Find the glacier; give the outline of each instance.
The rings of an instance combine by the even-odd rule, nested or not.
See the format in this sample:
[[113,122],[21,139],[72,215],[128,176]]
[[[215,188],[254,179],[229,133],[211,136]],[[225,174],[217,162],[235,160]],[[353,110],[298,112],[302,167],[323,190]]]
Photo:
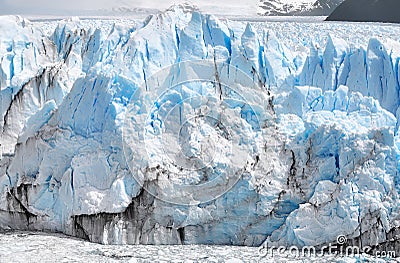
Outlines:
[[337,236],[344,235],[352,242],[372,246],[398,249],[399,217],[399,145],[398,126],[400,115],[400,44],[395,40],[370,39],[367,44],[356,46],[331,34],[323,47],[305,44],[301,51],[290,48],[278,37],[279,33],[251,23],[232,21],[201,13],[186,6],[173,6],[168,10],[128,24],[116,23],[109,29],[88,25],[76,18],[60,21],[49,34],[33,23],[20,17],[0,16],[1,153],[0,168],[0,230],[39,230],[63,233],[103,244],[220,244],[258,246],[264,243],[274,245],[319,246],[336,241]]

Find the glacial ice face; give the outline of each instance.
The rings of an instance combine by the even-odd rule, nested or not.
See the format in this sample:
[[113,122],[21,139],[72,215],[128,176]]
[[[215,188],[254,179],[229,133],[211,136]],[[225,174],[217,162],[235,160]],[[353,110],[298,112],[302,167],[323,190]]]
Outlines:
[[[310,85],[320,87],[325,90],[336,90],[341,84],[349,87],[350,91],[356,91],[366,96],[370,96],[378,100],[384,108],[396,115],[399,105],[398,56],[391,56],[392,50],[387,50],[383,44],[377,39],[371,39],[366,50],[363,47],[356,50],[350,50],[347,43],[342,40],[329,37],[327,45],[323,53],[319,52],[312,46],[310,56],[307,60],[298,80],[298,85]],[[394,49],[398,49],[398,42]]]
[[330,37],[324,50],[312,47],[303,63],[270,32],[258,32],[251,24],[233,25],[228,21],[176,6],[163,13],[153,15],[135,26],[114,25],[110,32],[86,27],[78,20],[61,21],[51,36],[46,36],[32,24],[19,18],[1,17],[2,29],[13,33],[1,34],[1,92],[2,154],[0,174],[0,229],[39,229],[60,231],[97,242],[119,244],[216,244],[259,245],[266,240],[272,244],[295,245],[319,245],[335,241],[339,234],[371,244],[385,243],[398,228],[398,141],[397,131],[399,99],[399,50],[397,42],[390,45],[371,39],[366,49],[350,47],[345,41]]

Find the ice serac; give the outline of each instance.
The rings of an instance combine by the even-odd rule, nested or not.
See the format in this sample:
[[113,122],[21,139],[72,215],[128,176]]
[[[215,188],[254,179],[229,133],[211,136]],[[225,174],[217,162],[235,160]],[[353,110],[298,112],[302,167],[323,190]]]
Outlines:
[[[260,245],[265,241],[277,245],[321,245],[335,241],[339,234],[347,236],[349,240],[361,240],[364,245],[386,244],[396,240],[399,227],[399,139],[397,135],[399,99],[399,47],[395,42],[384,43],[372,38],[367,47],[352,48],[344,41],[330,36],[324,49],[311,48],[303,64],[270,32],[259,32],[249,23],[238,26],[183,6],[175,6],[162,13],[152,15],[134,27],[115,24],[108,33],[101,29],[83,27],[82,22],[76,19],[61,21],[51,36],[46,36],[33,24],[19,18],[1,17],[2,29],[19,34],[1,33],[1,140],[2,154],[0,170],[0,228],[59,231],[93,241],[110,244],[213,244]],[[173,184],[199,186],[206,182],[224,186],[223,176],[238,175],[238,181],[219,196],[213,190],[185,192]],[[174,137],[185,138],[184,143],[178,146],[172,141]],[[211,149],[218,153],[213,159],[207,154]],[[229,151],[236,140],[240,146]],[[189,173],[184,172],[194,167],[198,168]]]
[[384,43],[377,39],[370,39],[366,48],[362,47],[358,48],[350,48],[348,44],[342,40],[333,37],[329,37],[326,47],[322,50],[311,47],[310,55],[306,60],[303,70],[299,75],[296,81],[296,85],[310,85],[322,88],[324,90],[335,90],[341,85],[347,86],[351,92],[359,92],[365,96],[369,96],[378,100],[382,107],[394,114],[398,119],[399,97],[400,88],[398,76],[399,70],[397,63],[398,59],[396,52],[398,46],[389,44],[387,45],[390,50],[387,50]]

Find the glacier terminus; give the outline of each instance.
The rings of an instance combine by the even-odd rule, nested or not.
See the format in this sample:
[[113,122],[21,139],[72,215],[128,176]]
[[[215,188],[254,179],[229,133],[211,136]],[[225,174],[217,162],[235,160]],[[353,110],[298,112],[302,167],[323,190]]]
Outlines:
[[[90,22],[73,18],[55,22],[49,28],[17,16],[0,16],[0,76],[1,98],[0,139],[1,149],[0,172],[0,230],[34,230],[59,232],[104,244],[195,244],[259,246],[265,243],[276,246],[320,246],[334,242],[342,234],[352,244],[399,251],[400,217],[399,138],[400,102],[400,40],[389,33],[400,29],[394,25],[363,25],[372,32],[382,29],[381,36],[369,36],[361,32],[356,33],[357,42],[339,35],[312,36],[311,31],[302,35],[302,27],[295,23],[233,21],[206,14],[184,5],[178,5],[142,20]],[[310,23],[303,27],[337,27],[342,31],[345,23]],[[282,34],[287,34],[293,38],[284,42]]]

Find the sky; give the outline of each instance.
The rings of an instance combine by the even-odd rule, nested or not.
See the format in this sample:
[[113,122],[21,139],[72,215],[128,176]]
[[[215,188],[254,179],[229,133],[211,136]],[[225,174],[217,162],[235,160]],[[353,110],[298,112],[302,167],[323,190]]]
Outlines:
[[101,0],[69,0],[65,1],[49,0],[0,0],[0,15],[18,14],[23,15],[59,15],[63,14],[68,15],[76,13],[77,14],[87,11],[93,11],[101,9],[110,9],[114,7],[128,7],[132,8],[136,7],[158,9],[165,9],[174,4],[187,2],[196,5],[203,11],[211,13],[223,13],[243,15],[256,13],[257,0],[222,0],[218,1],[212,0],[193,0],[189,1],[181,0]]

